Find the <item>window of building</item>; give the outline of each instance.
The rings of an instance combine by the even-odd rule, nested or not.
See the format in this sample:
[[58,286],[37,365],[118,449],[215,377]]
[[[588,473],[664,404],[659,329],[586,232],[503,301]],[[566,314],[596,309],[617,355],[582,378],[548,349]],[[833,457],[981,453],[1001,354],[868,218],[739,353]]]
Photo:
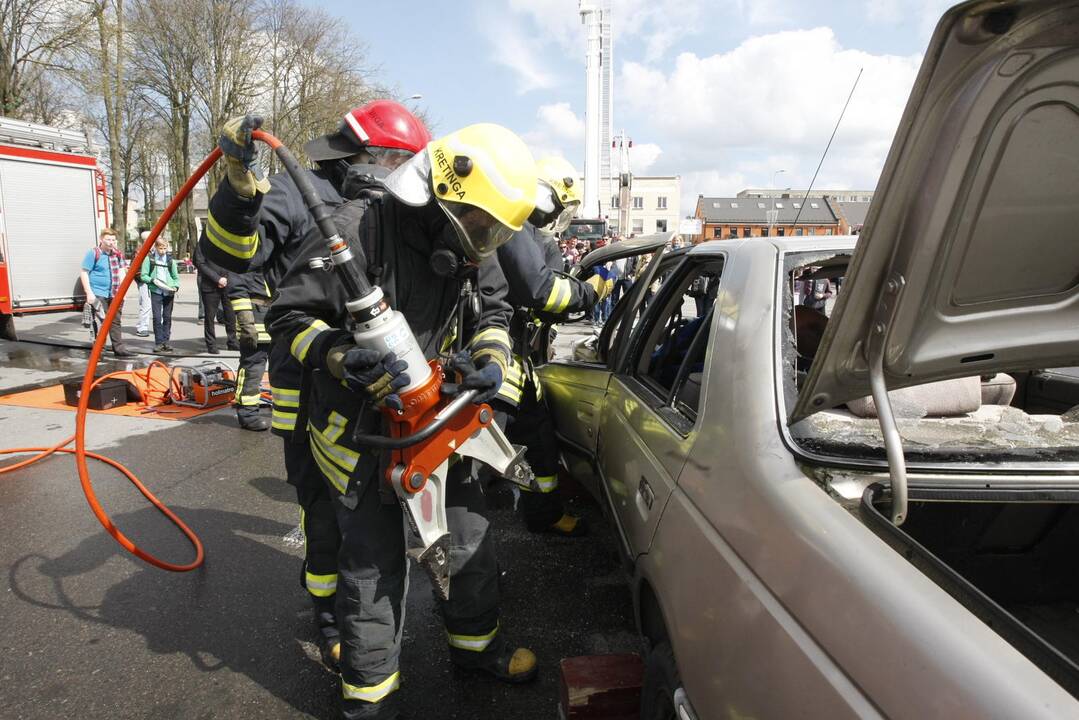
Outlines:
[[758,202],[757,205],[758,209],[765,209],[766,207],[765,203],[762,202]]
[[667,219],[656,219],[656,232],[658,233],[667,232]]
[[718,202],[713,202],[712,204],[713,208],[715,208],[717,209],[721,207],[721,204]]
[[832,235],[833,233],[832,229],[826,229],[825,231],[825,235]]
[[739,206],[737,202],[731,202],[730,205],[732,209],[737,209]]
[[793,207],[796,209],[800,209],[801,207],[801,203],[795,202],[794,204],[793,202]]
[[743,227],[742,230],[742,236],[747,238],[752,236],[751,235],[751,228],[749,227]]
[[812,209],[819,209],[819,203],[813,202],[810,204]]
[[722,236],[722,228],[718,226],[716,226],[713,230],[713,237],[717,239],[721,238]]
[[737,227],[731,227],[729,237],[732,238],[738,238],[739,236],[739,232]]
[[803,236],[804,234],[804,229],[799,227],[794,230],[794,234],[797,236]]
[[657,209],[662,210],[667,210],[667,196],[658,196],[657,199]]
[[613,209],[618,209],[620,206],[619,201],[619,197],[615,194],[611,199],[610,207]]
[[762,227],[761,232],[761,237],[769,237],[770,233],[770,229],[767,227]]
[[643,233],[643,219],[633,219],[632,222],[632,233],[637,234]]
[[777,228],[777,237],[781,237],[785,236],[785,228],[779,227],[781,228]]
[[611,220],[608,224],[609,229],[612,234],[618,234],[619,226],[617,220]]
[[784,206],[784,204],[780,202],[776,202],[774,206],[778,209],[782,209]]
[[633,196],[632,201],[632,209],[643,209],[643,196]]

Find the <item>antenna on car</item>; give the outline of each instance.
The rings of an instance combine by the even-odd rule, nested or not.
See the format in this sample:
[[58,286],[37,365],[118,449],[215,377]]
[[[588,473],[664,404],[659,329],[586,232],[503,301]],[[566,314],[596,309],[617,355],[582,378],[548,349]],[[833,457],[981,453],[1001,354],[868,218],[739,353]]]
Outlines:
[[835,126],[811,181],[794,221],[793,226],[797,226],[802,210],[805,206],[818,175],[847,109],[862,74],[864,68],[860,68],[857,76]]

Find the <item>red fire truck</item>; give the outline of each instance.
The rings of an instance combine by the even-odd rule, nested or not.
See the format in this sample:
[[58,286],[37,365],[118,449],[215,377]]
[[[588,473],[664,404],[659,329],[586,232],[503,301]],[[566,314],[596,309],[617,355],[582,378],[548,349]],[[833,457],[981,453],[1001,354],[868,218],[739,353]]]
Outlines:
[[77,281],[80,264],[87,250],[95,246],[99,230],[108,226],[107,191],[104,176],[84,134],[0,117],[0,338],[15,339],[14,317],[33,313],[80,310],[85,297]]

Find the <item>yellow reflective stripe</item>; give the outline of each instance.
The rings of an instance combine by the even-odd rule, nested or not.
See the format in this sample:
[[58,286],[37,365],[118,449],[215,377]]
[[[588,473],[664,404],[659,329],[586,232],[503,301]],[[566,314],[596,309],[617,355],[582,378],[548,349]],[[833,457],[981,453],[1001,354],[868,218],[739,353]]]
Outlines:
[[271,385],[270,390],[274,404],[284,407],[298,407],[300,392],[298,389],[284,388],[278,388]]
[[537,476],[536,479],[539,489],[541,493],[548,493],[554,491],[558,486],[558,479],[556,475],[549,476]]
[[497,634],[500,628],[497,623],[495,627],[491,632],[484,635],[471,636],[465,635],[459,635],[447,632],[448,641],[450,646],[459,649],[480,652],[486,650]]
[[348,420],[335,411],[332,411],[328,419],[328,425],[324,434],[325,438],[332,443],[337,443],[344,431]]
[[250,298],[244,298],[234,298],[230,299],[230,305],[234,311],[248,311],[253,310],[253,304]]
[[320,320],[313,320],[309,326],[295,336],[290,346],[290,352],[298,361],[303,362],[312,343],[319,333],[330,329],[326,323]]
[[338,491],[339,493],[344,494],[347,490],[349,477],[332,463],[332,461],[324,454],[317,441],[317,434],[312,433],[310,437],[314,440],[311,445],[312,454],[318,466],[323,474]]
[[256,323],[255,326],[257,333],[257,342],[261,344],[272,342],[272,337],[267,333],[264,323]]
[[543,309],[550,312],[559,313],[563,312],[568,306],[572,293],[570,283],[568,279],[556,276],[549,295]]
[[297,419],[297,413],[284,411],[276,407],[272,408],[271,425],[274,429],[291,431],[295,430]]
[[484,344],[497,344],[505,346],[507,349],[510,345],[510,339],[507,330],[499,327],[489,327],[477,333],[468,344],[472,347],[477,347]]
[[208,216],[206,228],[206,236],[216,247],[230,255],[245,260],[252,258],[257,251],[259,238],[257,232],[250,235],[239,235],[226,230],[221,226],[211,212]]
[[326,431],[319,431],[316,427],[313,436],[329,457],[333,458],[336,463],[350,472],[354,469],[357,462],[360,456],[359,453],[336,443],[328,438],[329,426]]
[[334,595],[336,591],[338,577],[337,573],[320,575],[309,572],[305,572],[305,584],[306,588],[311,595],[318,597],[329,597]]
[[394,673],[382,682],[371,686],[353,686],[342,679],[342,694],[345,700],[359,700],[371,703],[375,703],[380,701],[400,687],[400,671]]

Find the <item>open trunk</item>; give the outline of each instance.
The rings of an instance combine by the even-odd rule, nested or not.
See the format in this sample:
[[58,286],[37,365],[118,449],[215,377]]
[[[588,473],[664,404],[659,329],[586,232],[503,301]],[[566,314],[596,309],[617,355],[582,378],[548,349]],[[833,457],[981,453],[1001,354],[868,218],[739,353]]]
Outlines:
[[1075,564],[1075,551],[1079,544],[1079,495],[1072,491],[1032,491],[1014,494],[964,491],[911,491],[909,519],[899,528],[885,516],[887,491],[879,484],[867,488],[861,506],[862,519],[900,553],[1075,696],[1079,697],[1079,577]]

